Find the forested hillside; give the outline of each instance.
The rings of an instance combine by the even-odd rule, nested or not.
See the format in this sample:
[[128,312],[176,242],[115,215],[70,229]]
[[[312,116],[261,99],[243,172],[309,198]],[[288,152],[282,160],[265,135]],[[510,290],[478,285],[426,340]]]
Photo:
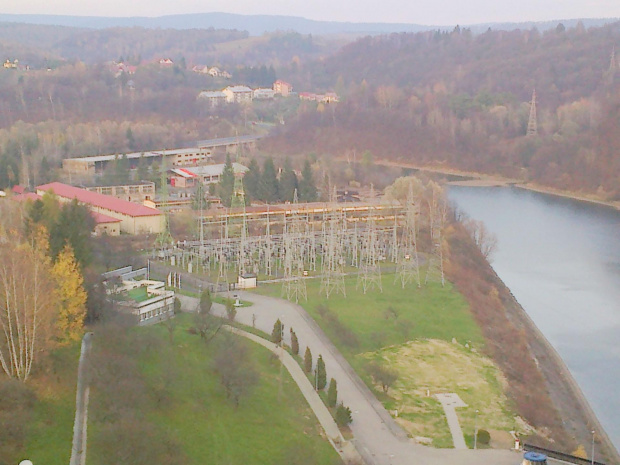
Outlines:
[[[345,47],[326,60],[295,70],[284,70],[279,73],[299,87],[334,89],[347,100],[335,106],[306,104],[297,121],[288,125],[286,131],[265,143],[265,149],[274,152],[318,151],[341,155],[369,150],[377,157],[420,164],[443,164],[451,167],[505,175],[564,189],[596,193],[606,199],[620,199],[620,170],[618,130],[620,118],[620,69],[613,48],[620,49],[620,22],[600,28],[586,29],[580,26],[568,30],[561,26],[542,34],[535,30],[506,32],[493,30],[478,36],[457,28],[451,33],[402,34],[362,39]],[[531,99],[534,89],[537,95],[537,134],[526,137]]]

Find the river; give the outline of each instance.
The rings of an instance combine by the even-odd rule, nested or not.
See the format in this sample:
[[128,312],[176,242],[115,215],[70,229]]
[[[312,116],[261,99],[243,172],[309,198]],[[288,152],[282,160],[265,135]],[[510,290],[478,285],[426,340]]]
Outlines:
[[459,209],[473,219],[481,220],[498,239],[498,247],[492,259],[492,266],[539,328],[558,352],[572,373],[616,448],[620,450],[620,212],[608,208],[511,187],[486,188],[450,186],[448,197]]

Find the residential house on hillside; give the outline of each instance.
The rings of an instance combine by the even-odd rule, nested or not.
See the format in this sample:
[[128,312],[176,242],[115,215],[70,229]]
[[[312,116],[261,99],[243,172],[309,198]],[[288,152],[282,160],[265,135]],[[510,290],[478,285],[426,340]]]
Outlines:
[[246,86],[240,85],[235,86],[230,86],[224,89],[223,92],[226,96],[227,102],[232,103],[251,103],[253,95],[252,89]]
[[279,94],[283,96],[284,97],[286,97],[290,95],[292,91],[292,85],[289,83],[285,81],[281,80],[276,80],[273,85],[273,89],[275,93],[275,94]]
[[163,58],[159,60],[159,65],[165,67],[170,67],[174,65],[174,62],[169,58]]
[[8,59],[3,63],[3,67],[6,69],[17,69],[19,61],[16,59],[15,58],[12,62],[10,59]]

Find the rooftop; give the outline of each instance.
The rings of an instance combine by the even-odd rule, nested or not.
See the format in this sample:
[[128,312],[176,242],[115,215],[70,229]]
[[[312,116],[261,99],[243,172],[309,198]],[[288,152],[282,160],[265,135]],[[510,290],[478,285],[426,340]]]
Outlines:
[[106,209],[133,217],[162,215],[161,211],[138,204],[110,196],[88,191],[83,189],[57,182],[47,184],[36,187],[37,193],[51,191],[57,195],[66,198],[75,199],[79,202]]

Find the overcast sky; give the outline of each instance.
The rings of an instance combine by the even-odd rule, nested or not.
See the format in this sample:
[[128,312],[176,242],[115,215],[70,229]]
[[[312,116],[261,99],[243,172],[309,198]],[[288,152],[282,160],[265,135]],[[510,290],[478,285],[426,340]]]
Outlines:
[[490,22],[514,22],[582,18],[601,18],[620,17],[620,0],[408,0],[273,0],[267,1],[245,0],[134,0],[1,0],[0,13],[27,14],[49,14],[91,16],[158,16],[174,14],[217,12],[225,12],[243,14],[272,14],[303,17],[311,19],[359,22],[396,22],[429,25],[471,24]]

